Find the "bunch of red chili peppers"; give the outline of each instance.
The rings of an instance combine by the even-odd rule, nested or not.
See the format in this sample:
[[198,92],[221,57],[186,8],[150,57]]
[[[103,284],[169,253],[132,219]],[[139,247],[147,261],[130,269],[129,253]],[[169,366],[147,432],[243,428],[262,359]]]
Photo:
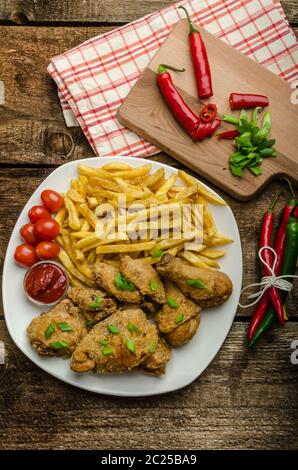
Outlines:
[[[160,64],[158,68],[157,81],[164,99],[174,116],[180,123],[191,137],[194,142],[203,140],[207,137],[211,137],[219,126],[221,121],[217,116],[217,106],[214,104],[207,104],[200,112],[198,117],[189,107],[174,85],[170,74],[167,70],[171,70],[184,73],[185,69],[178,69],[170,65],[164,64]],[[211,75],[209,63],[205,45],[199,31],[193,25],[187,11],[184,6],[179,6],[186,14],[189,26],[189,38],[190,50],[193,62],[198,94],[198,98],[210,98],[213,94]],[[230,100],[231,109],[249,108],[258,107],[264,107],[268,105],[268,98],[261,95],[254,95],[231,93]],[[220,138],[235,138],[238,134],[234,135],[236,131],[230,131],[220,134]]]
[[[169,65],[164,64],[160,64],[158,70],[157,81],[164,99],[174,116],[186,130],[194,142],[203,140],[207,137],[211,137],[220,125],[220,120],[217,116],[217,106],[214,104],[207,104],[200,112],[199,117],[192,111],[173,84],[171,76],[167,70],[171,70],[184,73],[185,69],[178,69]],[[200,33],[193,25],[186,9],[182,5],[179,7],[185,11],[189,25],[189,37],[190,49],[193,62],[199,99],[200,98],[207,98],[213,95],[211,76],[208,58],[205,46]]]
[[[291,198],[283,208],[278,229],[276,234],[273,248],[276,254],[276,261],[274,271],[274,275],[293,276],[296,270],[296,263],[298,255],[298,216],[297,201],[290,182],[286,178],[291,192]],[[274,322],[277,317],[280,324],[284,325],[286,314],[284,304],[287,295],[287,291],[280,291],[274,287],[270,287],[261,298],[253,315],[250,323],[248,335],[249,341],[249,347],[253,346],[256,342]],[[277,197],[273,203],[263,216],[260,241],[260,248],[267,246],[272,247],[271,242],[274,219],[274,214],[273,209],[278,197]],[[272,268],[273,264],[273,258],[272,253],[269,249],[264,249],[263,257],[267,264]],[[263,275],[267,276],[271,274],[266,267],[262,264]],[[291,278],[286,279],[291,281]]]

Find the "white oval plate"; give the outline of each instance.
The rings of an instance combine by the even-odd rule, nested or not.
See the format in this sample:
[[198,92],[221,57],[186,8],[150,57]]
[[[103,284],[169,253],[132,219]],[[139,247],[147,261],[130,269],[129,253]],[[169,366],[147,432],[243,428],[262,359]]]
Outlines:
[[[167,367],[166,374],[161,377],[155,377],[136,372],[114,375],[78,374],[70,370],[68,361],[57,358],[48,358],[39,356],[31,346],[26,335],[26,329],[32,318],[40,313],[40,308],[33,305],[25,296],[22,288],[25,271],[14,263],[13,256],[15,248],[20,243],[19,230],[24,223],[28,222],[27,214],[30,207],[40,203],[40,197],[41,191],[47,188],[55,189],[59,192],[66,192],[72,178],[76,178],[78,161],[74,161],[63,165],[52,172],[40,185],[31,197],[23,209],[15,226],[9,242],[4,263],[3,280],[3,300],[6,323],[11,337],[24,354],[37,365],[47,372],[63,381],[86,390],[109,395],[124,396],[145,396],[161,394],[179,389],[189,384],[197,378],[211,362],[221,347],[230,329],[236,312],[240,294],[242,275],[242,259],[241,244],[237,225],[231,209],[227,206],[212,206],[212,211],[219,231],[224,233],[233,239],[234,243],[227,245],[228,254],[221,260],[221,269],[229,275],[233,283],[233,293],[229,300],[221,306],[203,311],[200,328],[195,336],[187,345],[173,350],[173,356]],[[85,164],[92,166],[100,167],[107,163],[120,160],[129,164],[135,168],[149,162],[148,160],[126,157],[110,157],[94,158],[80,160]],[[151,160],[152,172],[163,167],[168,177],[178,171],[174,168]]]

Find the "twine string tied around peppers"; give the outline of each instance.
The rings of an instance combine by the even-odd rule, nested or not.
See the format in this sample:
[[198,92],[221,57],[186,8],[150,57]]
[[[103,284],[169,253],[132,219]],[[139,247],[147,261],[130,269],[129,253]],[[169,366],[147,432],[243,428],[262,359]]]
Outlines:
[[[247,295],[247,300],[254,299],[249,304],[243,304],[239,302],[239,306],[242,308],[247,308],[256,305],[268,289],[272,287],[285,291],[289,292],[293,289],[293,284],[285,278],[292,278],[290,279],[298,278],[298,275],[285,275],[275,276],[275,269],[277,261],[277,255],[275,251],[272,247],[268,246],[263,246],[258,252],[258,256],[261,262],[268,270],[270,272],[270,276],[262,276],[260,283],[252,283],[245,287],[241,290],[241,294],[255,287],[261,288],[256,292]],[[272,267],[264,260],[263,255],[263,250],[271,250],[273,257],[273,263]]]

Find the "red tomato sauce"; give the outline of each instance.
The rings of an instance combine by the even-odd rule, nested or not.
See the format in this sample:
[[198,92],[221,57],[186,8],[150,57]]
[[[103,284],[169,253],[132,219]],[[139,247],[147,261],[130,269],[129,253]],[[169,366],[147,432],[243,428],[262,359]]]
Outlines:
[[65,295],[68,283],[67,277],[64,271],[58,266],[52,263],[48,263],[44,262],[32,267],[25,279],[24,286],[29,296],[35,300],[46,304],[50,304],[57,301]]

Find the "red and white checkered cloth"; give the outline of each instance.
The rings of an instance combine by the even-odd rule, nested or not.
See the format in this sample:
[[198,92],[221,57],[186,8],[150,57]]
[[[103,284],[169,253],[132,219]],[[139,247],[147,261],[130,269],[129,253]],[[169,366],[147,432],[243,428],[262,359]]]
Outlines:
[[157,148],[120,124],[116,117],[117,110],[124,99],[158,49],[166,38],[173,26],[182,17],[178,5],[186,6],[194,22],[199,24],[218,37],[281,77],[289,81],[297,80],[298,45],[295,37],[287,21],[280,3],[274,0],[184,0],[119,28],[90,39],[78,46],[52,59],[48,68],[49,73],[56,82],[65,119],[68,126],[80,125],[97,156],[120,155],[142,157],[149,156],[157,152]]

